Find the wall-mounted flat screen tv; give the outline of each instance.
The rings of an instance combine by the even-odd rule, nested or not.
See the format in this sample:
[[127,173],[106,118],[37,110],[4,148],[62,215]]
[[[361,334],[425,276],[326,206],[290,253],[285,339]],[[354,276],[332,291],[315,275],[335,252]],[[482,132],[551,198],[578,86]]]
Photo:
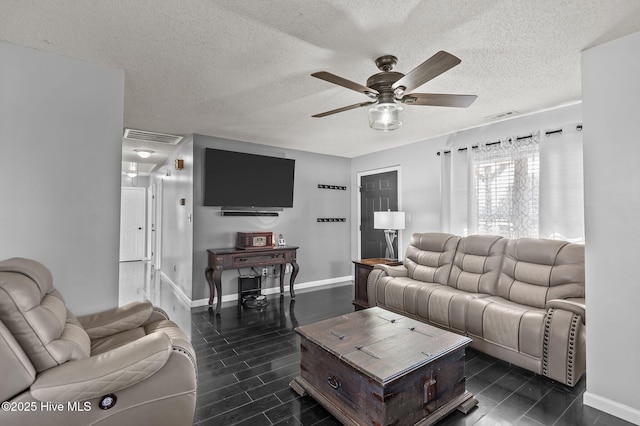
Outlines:
[[293,199],[295,168],[295,160],[275,157],[207,148],[205,152],[204,179],[204,206],[210,206],[256,208],[276,208],[293,207]]

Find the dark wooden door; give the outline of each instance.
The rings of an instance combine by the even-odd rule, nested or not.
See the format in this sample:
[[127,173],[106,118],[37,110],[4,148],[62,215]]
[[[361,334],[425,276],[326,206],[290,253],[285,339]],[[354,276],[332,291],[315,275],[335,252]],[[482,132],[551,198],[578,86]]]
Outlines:
[[[361,258],[385,258],[386,243],[383,230],[374,229],[374,211],[398,211],[398,204],[397,171],[392,171],[371,175],[361,177],[361,215],[360,219],[361,223]],[[397,238],[394,242],[394,248],[396,254],[397,252]]]

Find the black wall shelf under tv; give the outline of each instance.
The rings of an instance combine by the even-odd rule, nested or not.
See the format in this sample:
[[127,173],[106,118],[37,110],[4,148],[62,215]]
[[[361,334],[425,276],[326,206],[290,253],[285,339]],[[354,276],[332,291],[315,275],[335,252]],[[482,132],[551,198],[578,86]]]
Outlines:
[[241,216],[263,216],[274,217],[279,216],[279,212],[269,211],[222,211],[222,216],[232,216],[236,217]]

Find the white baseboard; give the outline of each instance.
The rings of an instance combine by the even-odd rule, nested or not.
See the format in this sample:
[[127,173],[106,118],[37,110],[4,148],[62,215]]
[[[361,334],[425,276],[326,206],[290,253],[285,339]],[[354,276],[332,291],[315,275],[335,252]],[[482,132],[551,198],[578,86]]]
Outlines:
[[590,392],[585,391],[583,395],[583,404],[597,409],[637,425],[640,425],[640,410],[628,406],[606,398],[597,395]]
[[[340,277],[303,283],[295,283],[295,290],[317,287],[344,282],[345,285],[353,280],[353,276],[343,276],[345,277]],[[191,300],[191,307],[208,306],[208,297],[207,299]],[[237,293],[232,294],[224,295],[222,297],[222,302],[238,301]],[[280,292],[279,286],[263,289],[263,294],[275,294]],[[289,294],[289,285],[284,285],[285,294]],[[214,304],[217,304],[217,298],[214,298]]]
[[172,280],[169,276],[166,275],[163,271],[159,271],[162,280],[166,281],[172,289],[175,294],[187,305],[191,306],[192,302],[191,298],[185,294],[183,290],[176,284]]

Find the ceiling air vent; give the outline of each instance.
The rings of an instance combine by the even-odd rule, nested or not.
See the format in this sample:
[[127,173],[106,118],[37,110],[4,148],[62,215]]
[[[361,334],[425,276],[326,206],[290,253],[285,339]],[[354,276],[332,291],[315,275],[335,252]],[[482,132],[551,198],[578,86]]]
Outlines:
[[178,144],[183,138],[183,136],[174,135],[151,132],[133,129],[125,128],[124,138],[132,140],[148,142],[153,142],[174,145]]
[[512,110],[513,111],[509,111],[490,116],[485,117],[486,120],[497,120],[511,117],[520,114],[516,111]]

